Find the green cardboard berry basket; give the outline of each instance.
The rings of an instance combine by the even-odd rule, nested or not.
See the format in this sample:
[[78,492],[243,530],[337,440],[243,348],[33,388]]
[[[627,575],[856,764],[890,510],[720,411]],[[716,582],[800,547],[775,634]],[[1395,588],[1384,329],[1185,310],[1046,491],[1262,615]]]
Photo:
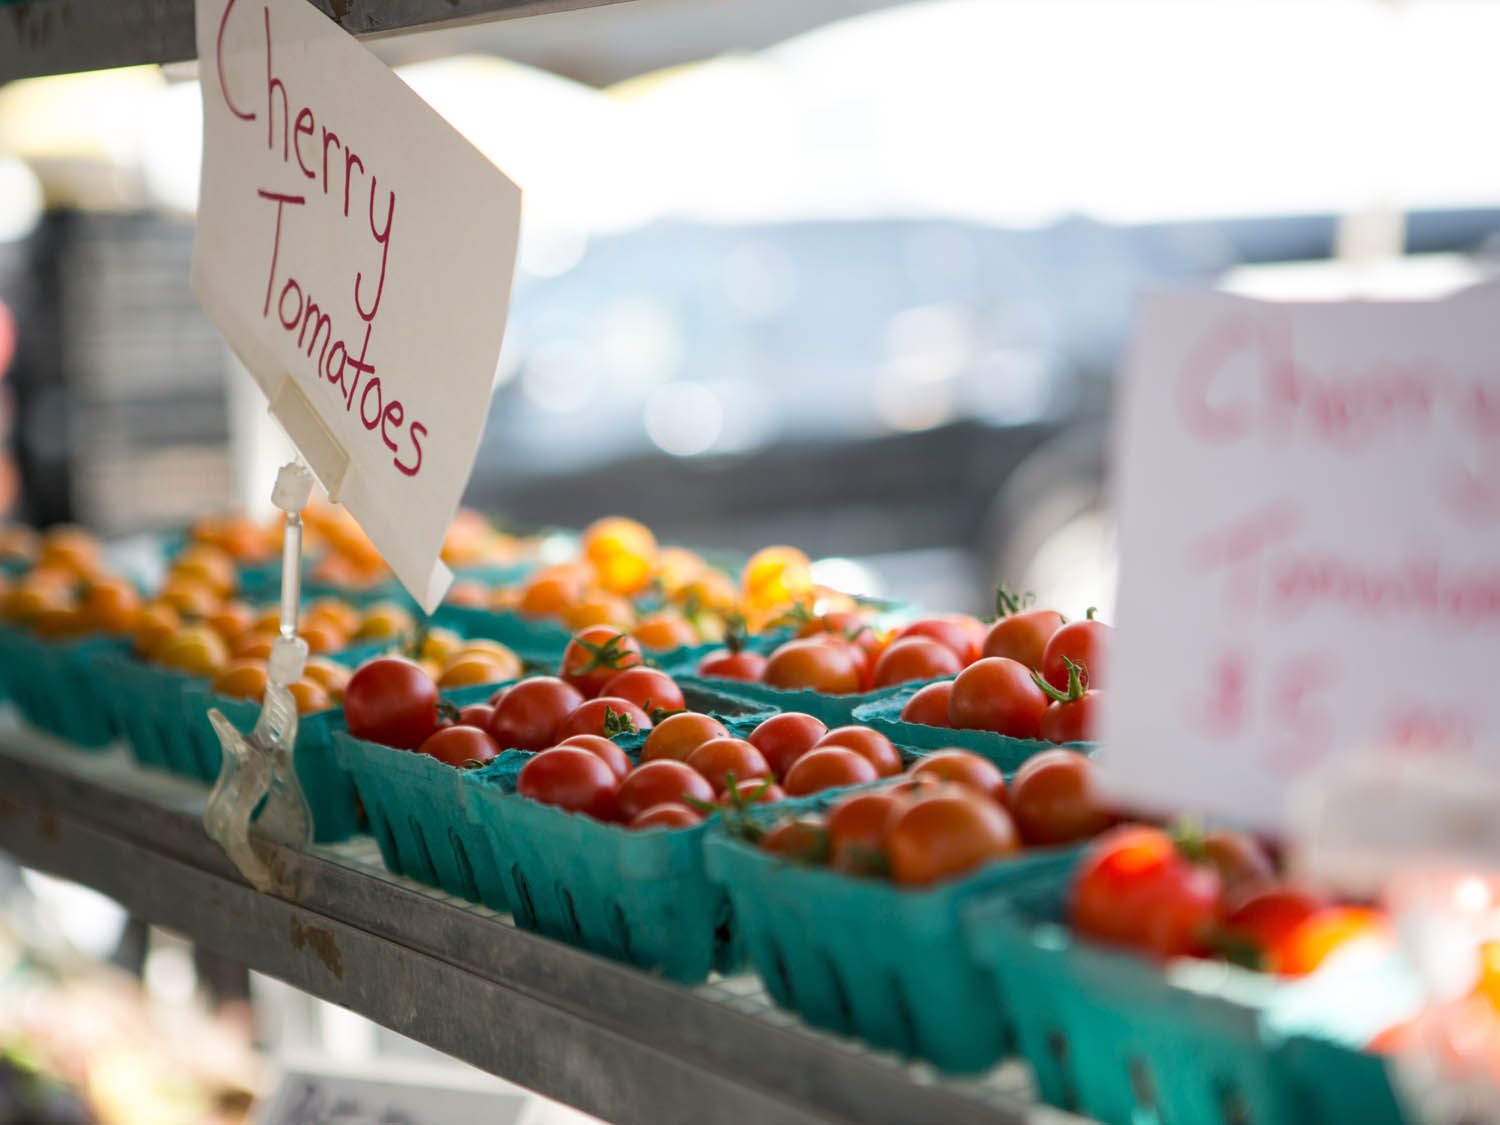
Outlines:
[[191,686],[207,687],[207,679],[142,662],[130,650],[102,653],[93,666],[109,698],[116,725],[123,734],[135,760],[142,765],[211,783],[218,775],[218,753],[216,740],[212,760],[203,754],[184,719],[184,694]]
[[984,756],[1008,775],[1012,774],[1030,757],[1060,745],[1087,754],[1093,754],[1099,748],[1096,742],[1084,741],[1059,744],[1040,739],[1018,739],[990,731],[938,727],[905,721],[900,716],[907,703],[922,685],[903,685],[879,698],[862,704],[854,710],[853,720],[879,731],[895,742],[929,751],[950,748],[964,749]]
[[[1348,993],[1322,997],[1314,1010],[1300,996],[1297,1032],[1277,1011],[1291,1013],[1299,984],[1216,961],[1179,959],[1166,964],[1075,938],[1063,922],[1070,872],[1063,868],[1013,888],[1002,898],[977,900],[966,914],[966,931],[973,954],[992,969],[998,996],[1016,1019],[1019,1049],[1033,1070],[1042,1100],[1111,1125],[1137,1125],[1141,1122],[1228,1122],[1256,1125],[1345,1121],[1371,1125],[1397,1125],[1402,1119],[1382,1061],[1332,1037],[1339,1005],[1351,1003]],[[1371,993],[1400,992],[1399,982],[1370,980]]]
[[95,662],[102,656],[129,650],[129,641],[99,637],[67,641],[50,641],[18,628],[0,628],[0,680],[22,716],[33,726],[84,749],[102,749],[119,734],[109,688],[95,674]]
[[[504,883],[485,833],[466,816],[462,779],[467,772],[423,754],[397,749],[358,739],[340,725],[330,732],[336,762],[352,780],[387,869],[503,912],[509,909]],[[502,685],[475,685],[443,692],[443,698],[460,707],[487,699]]]
[[704,866],[703,842],[713,818],[690,828],[633,830],[532,801],[515,793],[520,767],[534,755],[508,750],[492,765],[464,777],[467,804],[473,823],[483,829],[499,862],[517,925],[687,984],[701,983],[711,971],[732,972],[742,959],[731,922],[728,896],[709,880]]
[[[774,1000],[814,1026],[858,1038],[908,1057],[924,1059],[949,1072],[972,1073],[986,1069],[1010,1051],[1012,1038],[1006,1006],[998,1003],[989,971],[970,954],[962,933],[962,907],[978,896],[999,891],[1040,872],[1066,868],[1076,849],[1040,849],[988,865],[976,873],[926,890],[906,889],[876,878],[860,878],[784,860],[726,832],[714,832],[705,841],[708,874],[729,894],[735,925],[754,968]],[[766,824],[793,809],[824,809],[839,794],[823,793],[751,813]]]

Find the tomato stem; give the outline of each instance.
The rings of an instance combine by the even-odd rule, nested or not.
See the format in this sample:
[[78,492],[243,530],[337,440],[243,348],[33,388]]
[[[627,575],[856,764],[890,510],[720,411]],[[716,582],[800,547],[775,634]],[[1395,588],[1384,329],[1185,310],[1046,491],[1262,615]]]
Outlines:
[[638,728],[633,718],[627,712],[617,712],[611,706],[606,705],[602,729],[605,737],[612,739],[618,735],[636,732]]
[[1084,697],[1087,677],[1086,666],[1081,662],[1076,662],[1065,656],[1063,660],[1068,673],[1068,684],[1066,690],[1058,690],[1035,670],[1031,670],[1032,679],[1039,689],[1052,700],[1059,703],[1077,702]]

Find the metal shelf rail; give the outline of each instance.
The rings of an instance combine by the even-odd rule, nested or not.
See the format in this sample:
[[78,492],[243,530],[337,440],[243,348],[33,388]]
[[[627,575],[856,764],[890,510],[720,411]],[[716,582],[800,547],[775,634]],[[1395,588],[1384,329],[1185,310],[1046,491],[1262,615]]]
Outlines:
[[[0,82],[27,77],[150,63],[176,62],[194,58],[194,0],[0,0]],[[352,34],[367,36],[517,17],[617,3],[622,0],[308,0]]]
[[692,990],[515,928],[509,918],[386,872],[370,837],[302,852],[279,848],[274,855],[300,892],[295,902],[254,892],[205,834],[199,821],[206,787],[137,767],[121,750],[86,754],[32,732],[0,716],[0,847],[25,865],[93,887],[141,918],[520,1085],[623,1125],[843,1122],[897,1125],[1075,1121],[1029,1102],[1029,1077],[1013,1063],[976,1080],[954,1081],[837,1037],[811,1031],[773,1006],[753,976],[724,977]]

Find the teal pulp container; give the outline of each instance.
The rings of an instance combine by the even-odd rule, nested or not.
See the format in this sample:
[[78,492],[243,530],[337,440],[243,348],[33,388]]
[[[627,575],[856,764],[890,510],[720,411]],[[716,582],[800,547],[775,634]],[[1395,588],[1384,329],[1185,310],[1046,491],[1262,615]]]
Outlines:
[[[471,821],[465,808],[463,778],[469,772],[446,764],[424,754],[387,747],[353,737],[344,729],[333,729],[331,736],[337,764],[350,775],[387,869],[499,911],[509,910],[504,884],[486,833]],[[497,685],[477,685],[444,693],[444,697],[459,706],[487,699]]]
[[14,703],[27,722],[41,730],[86,749],[101,749],[119,734],[109,686],[95,675],[95,663],[100,657],[128,650],[129,642],[110,638],[90,638],[71,641],[49,641],[21,629],[0,628],[0,678]]
[[1402,1119],[1381,1061],[1317,1035],[1284,1037],[1273,1030],[1270,1016],[1285,982],[1219,962],[1182,959],[1165,964],[1074,938],[1063,923],[1069,872],[1063,869],[1014,888],[1002,898],[976,902],[966,915],[967,937],[975,955],[992,969],[1000,997],[1017,1019],[1019,1049],[1034,1071],[1042,1100],[1111,1125],[1139,1125],[1143,1122],[1230,1122],[1246,1125],[1349,1122],[1395,1125]]
[[500,865],[514,918],[521,927],[688,984],[700,983],[712,970],[731,971],[742,961],[731,921],[728,896],[707,878],[702,845],[712,820],[689,828],[634,831],[532,801],[514,793],[520,766],[533,755],[509,750],[492,765],[463,777],[471,819],[486,833]]
[[[903,685],[879,699],[863,703],[854,710],[853,719],[883,733],[894,742],[928,751],[950,748],[964,749],[984,756],[1008,775],[1013,773],[1030,757],[1059,745],[1045,740],[1012,738],[992,731],[951,729],[904,721],[899,716],[920,685]],[[1061,745],[1090,755],[1097,750],[1097,742],[1072,742]]]
[[128,650],[103,653],[93,664],[104,690],[108,693],[116,725],[124,735],[134,758],[142,765],[211,783],[219,773],[219,751],[216,739],[213,743],[211,756],[201,739],[195,738],[185,717],[185,694],[190,690],[207,691],[208,679],[148,664],[136,659]]
[[[962,930],[961,909],[980,894],[998,891],[1039,872],[1066,868],[1074,849],[1038,850],[990,865],[969,876],[926,890],[905,889],[884,881],[794,864],[721,831],[706,839],[705,856],[710,877],[728,892],[735,926],[752,965],[775,1001],[816,1027],[851,1036],[953,1072],[972,1073],[985,1070],[1009,1052],[1012,1039],[1008,1009],[998,999],[989,970],[969,953]],[[836,796],[820,794],[753,814],[769,821],[790,808],[822,808]]]

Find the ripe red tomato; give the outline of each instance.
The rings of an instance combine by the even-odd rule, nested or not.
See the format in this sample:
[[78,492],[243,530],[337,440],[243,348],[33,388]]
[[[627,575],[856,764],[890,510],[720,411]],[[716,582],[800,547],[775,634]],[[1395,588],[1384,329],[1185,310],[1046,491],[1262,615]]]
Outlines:
[[902,762],[899,754],[886,736],[868,727],[857,725],[851,725],[832,729],[821,737],[814,747],[841,746],[855,751],[868,759],[881,778],[894,776],[902,772]]
[[811,750],[797,759],[783,780],[783,786],[789,796],[803,796],[826,789],[876,781],[880,776],[868,758],[854,750],[839,745]]
[[616,674],[602,688],[600,695],[627,699],[635,703],[649,715],[658,709],[671,712],[684,710],[686,704],[681,690],[672,678],[660,670],[643,667],[634,667]]
[[559,743],[576,734],[592,734],[608,738],[618,733],[649,730],[652,726],[651,718],[632,701],[615,697],[602,696],[587,700],[574,709],[559,725],[554,736]]
[[1021,845],[1008,813],[993,801],[961,789],[920,797],[901,810],[889,828],[887,839],[891,876],[898,885],[926,886],[967,873],[985,863],[1016,852]]
[[346,724],[351,734],[358,738],[401,749],[416,750],[439,725],[437,688],[431,677],[417,664],[401,658],[387,657],[368,661],[352,675],[345,690],[343,708]]
[[960,749],[949,749],[922,756],[909,770],[911,777],[930,777],[964,786],[1002,805],[1007,804],[1007,792],[1003,773],[996,765],[980,755]]
[[1047,643],[1040,671],[1047,682],[1060,691],[1067,690],[1069,677],[1064,657],[1083,668],[1083,683],[1087,688],[1101,689],[1107,686],[1107,670],[1104,666],[1107,660],[1111,627],[1090,617],[1084,620],[1070,622],[1059,629]]
[[710,716],[694,712],[668,716],[650,732],[644,744],[641,755],[642,762],[663,759],[685,761],[692,751],[709,740],[728,737],[728,730],[719,722]]
[[561,676],[587,697],[597,697],[606,685],[618,672],[642,664],[642,651],[634,638],[612,626],[596,625],[577,631],[566,647],[561,664]]
[[906,682],[937,679],[956,675],[963,666],[959,657],[950,649],[933,639],[917,636],[911,636],[893,641],[880,656],[874,668],[872,682],[875,689]]
[[601,758],[619,780],[624,778],[631,770],[631,762],[623,750],[610,739],[590,734],[581,734],[571,736],[562,741],[559,745],[580,747]]
[[830,840],[830,863],[835,869],[858,875],[878,875],[888,873],[889,865],[886,843],[890,829],[896,818],[909,804],[909,798],[890,790],[852,794],[843,798],[830,809],[827,823]]
[[949,702],[949,718],[952,726],[961,729],[983,729],[1022,739],[1036,738],[1041,718],[1049,702],[1047,697],[1032,679],[1030,670],[1018,662],[1005,658],[983,658],[967,668],[954,680]]
[[829,851],[829,836],[825,825],[815,817],[786,818],[772,827],[760,841],[760,848],[790,861],[809,864],[821,864],[827,859]]
[[584,748],[573,746],[559,746],[541,752],[524,765],[517,780],[517,792],[527,798],[605,821],[614,820],[617,815],[615,775],[604,761]]
[[1040,670],[1043,664],[1046,644],[1064,624],[1063,615],[1052,609],[1033,609],[1007,614],[996,621],[983,641],[982,657],[1002,657],[1014,660],[1030,669]]
[[756,748],[745,740],[729,737],[713,739],[702,744],[689,754],[685,763],[708,779],[716,795],[723,793],[731,777],[736,781],[751,779],[770,778],[770,767]]
[[484,703],[476,703],[463,707],[459,712],[457,723],[463,725],[474,726],[487,731],[495,709],[491,705]]
[[981,646],[985,638],[985,626],[976,618],[967,614],[954,613],[929,616],[910,623],[900,628],[894,635],[893,641],[909,637],[924,637],[936,641],[953,652],[963,667],[979,658]]
[[1070,893],[1070,919],[1080,934],[1097,940],[1132,946],[1162,957],[1202,955],[1223,919],[1225,908],[1221,878],[1213,868],[1187,861],[1168,834],[1155,828],[1127,824],[1106,833],[1089,846],[1076,871]]
[[645,763],[633,770],[619,783],[616,799],[622,818],[629,821],[653,806],[668,803],[688,804],[686,798],[704,802],[712,802],[715,796],[714,789],[702,775],[682,762],[667,759]]
[[1232,953],[1249,955],[1250,966],[1273,972],[1280,972],[1282,955],[1290,948],[1291,937],[1302,923],[1328,906],[1327,901],[1309,890],[1277,884],[1244,897],[1229,913],[1224,922],[1219,945],[1229,946]]
[[786,799],[786,794],[783,789],[768,777],[739,780],[731,787],[727,787],[721,795],[720,806],[771,803]]
[[1356,906],[1327,906],[1307,917],[1288,934],[1275,954],[1278,972],[1285,976],[1304,976],[1318,969],[1328,957],[1347,944],[1358,939],[1390,940],[1392,935],[1388,918],[1378,910]]
[[488,730],[502,748],[538,751],[554,745],[557,730],[565,719],[583,702],[583,696],[576,688],[556,677],[541,676],[525,679],[512,686],[497,703]]
[[825,723],[813,716],[797,712],[784,712],[764,720],[748,735],[748,741],[759,750],[777,777],[784,778],[796,759],[812,748],[827,731]]
[[1053,700],[1048,706],[1039,723],[1038,736],[1054,743],[1064,743],[1097,740],[1101,725],[1100,710],[1103,704],[1103,694],[1097,690],[1088,690],[1076,699]]
[[427,737],[419,747],[419,751],[455,767],[465,768],[472,762],[487,763],[500,752],[500,748],[486,731],[478,727],[466,725],[452,725],[438,730]]
[[667,828],[672,829],[693,827],[701,823],[702,818],[697,812],[685,805],[674,802],[665,802],[644,810],[628,822],[628,827],[633,830],[639,830],[651,828]]
[[1058,845],[1091,838],[1113,825],[1117,819],[1097,791],[1094,766],[1090,759],[1075,751],[1060,749],[1042,752],[1027,760],[1015,774],[1010,789],[1010,809],[1022,839],[1029,846]]
[[784,689],[809,689],[828,694],[851,694],[860,690],[862,670],[849,644],[829,640],[825,637],[792,639],[777,648],[768,661],[764,675],[765,684]]
[[727,648],[712,650],[699,661],[698,674],[704,677],[729,679],[748,682],[759,682],[763,677],[767,663],[766,657],[761,654],[742,650],[736,651]]
[[951,681],[943,681],[920,688],[904,706],[900,716],[903,721],[944,728],[950,726],[949,713],[950,699],[953,685]]

